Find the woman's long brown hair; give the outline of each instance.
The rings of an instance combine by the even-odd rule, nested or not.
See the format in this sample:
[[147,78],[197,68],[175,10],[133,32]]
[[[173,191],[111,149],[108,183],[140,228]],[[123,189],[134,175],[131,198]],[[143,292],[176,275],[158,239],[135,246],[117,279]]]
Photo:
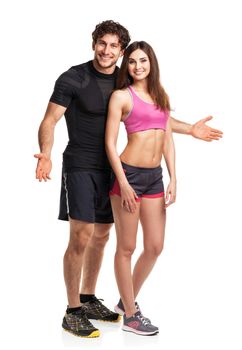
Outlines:
[[169,98],[163,87],[160,82],[160,75],[158,62],[154,51],[150,45],[144,41],[135,41],[128,46],[124,53],[122,63],[119,72],[116,85],[117,89],[122,89],[126,88],[133,83],[133,78],[129,75],[128,68],[130,54],[135,50],[140,49],[145,52],[149,59],[150,63],[150,72],[147,78],[148,85],[148,92],[157,106],[161,109],[170,111],[170,107]]

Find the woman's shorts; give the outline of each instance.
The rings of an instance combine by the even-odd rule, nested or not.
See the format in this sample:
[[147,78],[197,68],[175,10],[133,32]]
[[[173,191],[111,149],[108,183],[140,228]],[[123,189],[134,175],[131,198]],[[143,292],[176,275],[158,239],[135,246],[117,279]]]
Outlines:
[[[139,201],[143,198],[158,198],[164,196],[164,190],[162,170],[161,166],[154,168],[147,168],[137,167],[129,165],[122,163],[123,168],[127,179],[130,185],[136,193],[138,197],[135,201]],[[121,193],[119,184],[114,173],[112,171],[111,182],[111,189],[109,193],[111,195],[117,195],[121,196]]]

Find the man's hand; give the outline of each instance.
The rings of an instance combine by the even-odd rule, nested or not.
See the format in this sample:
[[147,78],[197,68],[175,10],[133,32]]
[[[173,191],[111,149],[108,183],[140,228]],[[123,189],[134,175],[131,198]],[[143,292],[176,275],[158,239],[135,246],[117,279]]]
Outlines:
[[52,168],[52,164],[51,160],[47,155],[43,153],[38,153],[40,154],[35,154],[34,157],[38,159],[38,161],[36,169],[36,179],[37,179],[41,182],[43,179],[46,183],[46,181],[51,179],[50,177],[50,173]]
[[191,135],[196,138],[209,142],[213,141],[214,140],[219,140],[222,136],[222,131],[215,129],[212,128],[206,125],[206,122],[210,121],[213,117],[211,116],[209,116],[205,118],[200,120],[192,126],[191,131]]

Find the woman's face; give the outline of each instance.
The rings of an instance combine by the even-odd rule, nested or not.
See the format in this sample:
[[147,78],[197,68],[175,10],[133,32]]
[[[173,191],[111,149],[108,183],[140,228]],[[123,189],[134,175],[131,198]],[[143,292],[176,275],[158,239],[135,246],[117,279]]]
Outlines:
[[130,75],[134,80],[139,81],[145,79],[149,75],[150,71],[150,61],[147,55],[144,51],[140,49],[137,49],[131,53],[128,59],[128,71]]

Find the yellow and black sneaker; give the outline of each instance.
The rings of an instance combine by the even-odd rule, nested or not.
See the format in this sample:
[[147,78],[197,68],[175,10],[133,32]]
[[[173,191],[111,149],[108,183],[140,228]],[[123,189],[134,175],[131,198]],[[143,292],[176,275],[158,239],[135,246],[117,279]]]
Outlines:
[[68,313],[68,309],[63,319],[62,327],[67,331],[75,335],[80,337],[91,338],[99,337],[100,335],[100,331],[92,325],[92,324],[88,319],[86,315],[85,311],[83,307],[79,307],[78,310]]
[[121,320],[121,316],[117,313],[112,311],[102,304],[103,299],[99,299],[94,296],[93,295],[89,301],[82,304],[82,306],[88,319],[92,319],[97,320],[111,322],[117,322]]

